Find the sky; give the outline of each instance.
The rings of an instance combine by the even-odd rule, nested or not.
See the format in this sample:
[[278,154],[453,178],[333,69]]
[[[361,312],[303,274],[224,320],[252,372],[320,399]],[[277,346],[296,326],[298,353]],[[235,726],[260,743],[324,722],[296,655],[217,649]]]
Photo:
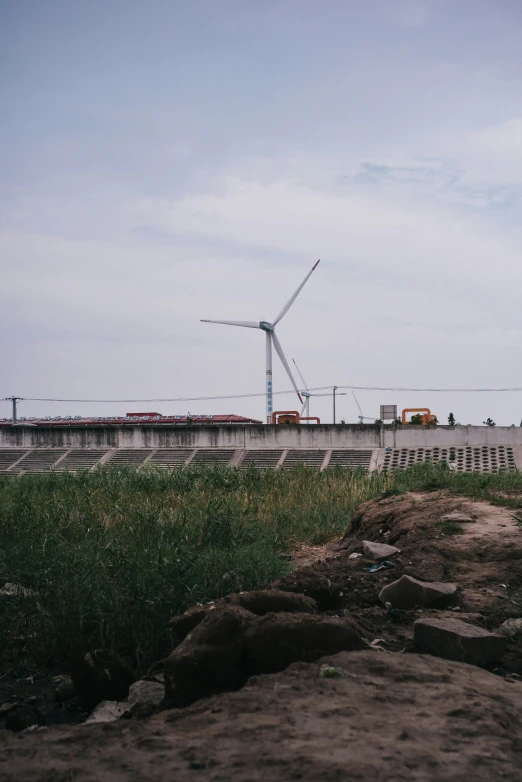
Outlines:
[[[318,258],[322,261],[276,330],[289,361],[294,357],[310,387],[342,385],[400,388],[497,388],[522,386],[522,3],[515,0],[223,0],[0,0],[0,397],[117,400],[263,394],[265,379],[265,345],[262,331],[205,324],[200,319],[273,320]],[[451,410],[460,423],[480,424],[489,416],[500,425],[521,424],[522,393],[357,392],[365,417],[378,418],[380,404],[430,408],[443,423]],[[168,414],[237,413],[265,420],[265,399],[261,397],[166,403],[20,402],[19,415],[118,415],[138,410]],[[330,396],[311,399],[310,412],[327,424],[333,419]],[[356,422],[358,413],[352,394],[337,399],[337,418]],[[286,391],[292,386],[274,355],[274,391]],[[274,397],[275,409],[296,409],[297,397],[289,394]],[[10,403],[0,401],[0,417],[10,415]]]

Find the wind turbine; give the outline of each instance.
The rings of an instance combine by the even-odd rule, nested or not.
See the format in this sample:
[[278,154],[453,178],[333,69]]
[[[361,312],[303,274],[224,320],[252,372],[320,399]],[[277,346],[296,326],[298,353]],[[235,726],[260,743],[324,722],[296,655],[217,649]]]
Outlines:
[[309,402],[311,396],[330,396],[330,393],[313,393],[308,390],[308,386],[295,361],[293,358],[292,360],[295,366],[298,374],[303,384],[304,390],[301,391],[301,396],[305,398],[305,399],[300,415],[302,416],[306,409],[306,417],[310,417]]
[[376,420],[369,417],[367,417],[363,415],[362,410],[356,397],[354,391],[352,391],[353,396],[357,406],[359,410],[360,415],[358,417],[360,421],[361,424],[363,424],[365,419],[366,420]]
[[266,403],[267,423],[271,423],[271,418],[273,410],[272,403],[273,386],[272,379],[272,344],[275,349],[288,375],[301,403],[303,403],[303,400],[296,384],[285,356],[280,342],[275,332],[275,328],[288,311],[320,261],[318,260],[273,322],[263,321],[258,322],[250,321],[227,321],[202,319],[202,322],[260,329],[266,332]]

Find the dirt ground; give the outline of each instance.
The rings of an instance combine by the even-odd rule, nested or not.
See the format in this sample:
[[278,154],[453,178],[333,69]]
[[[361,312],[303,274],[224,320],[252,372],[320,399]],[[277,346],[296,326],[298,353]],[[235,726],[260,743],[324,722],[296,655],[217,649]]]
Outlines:
[[[317,599],[321,611],[333,616],[353,616],[364,630],[367,650],[342,653],[310,664],[295,663],[282,673],[252,677],[241,690],[201,700],[186,708],[163,711],[144,721],[123,720],[105,725],[55,725],[17,734],[0,730],[0,782],[16,779],[21,782],[75,780],[231,780],[463,780],[519,780],[522,757],[522,643],[510,643],[503,661],[487,670],[414,653],[413,622],[421,616],[450,615],[493,630],[506,618],[520,616],[522,599],[522,531],[509,510],[439,492],[387,497],[362,505],[345,537],[326,546],[301,548],[296,554],[293,572],[273,585],[283,590],[301,592]],[[443,611],[424,608],[390,615],[377,596],[382,587],[405,573],[422,580],[451,581],[459,587],[456,603]],[[396,568],[370,574],[367,558],[349,559],[351,552],[362,552],[362,540],[385,542],[401,549],[392,559]],[[455,509],[468,514],[475,520],[448,531],[439,518]],[[325,679],[321,670],[326,663],[339,669],[340,676]]]

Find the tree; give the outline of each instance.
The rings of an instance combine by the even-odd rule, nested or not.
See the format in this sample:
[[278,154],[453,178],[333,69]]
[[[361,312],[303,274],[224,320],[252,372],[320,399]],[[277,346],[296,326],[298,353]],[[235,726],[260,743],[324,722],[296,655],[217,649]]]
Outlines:
[[483,423],[483,424],[487,426],[496,426],[496,424],[492,419],[488,417],[485,422],[484,420]]
[[456,422],[456,420],[453,413],[451,411],[448,417],[448,424],[451,426],[455,426]]
[[416,414],[411,417],[409,424],[413,425],[423,425],[423,416],[420,414]]

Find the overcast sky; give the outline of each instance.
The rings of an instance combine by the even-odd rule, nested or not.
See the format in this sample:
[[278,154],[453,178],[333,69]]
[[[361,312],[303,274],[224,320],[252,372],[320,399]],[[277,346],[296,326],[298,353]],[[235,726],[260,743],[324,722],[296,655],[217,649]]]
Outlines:
[[[0,396],[114,399],[219,395],[264,392],[265,349],[263,332],[200,323],[200,318],[273,319],[318,257],[321,263],[277,331],[287,356],[295,358],[310,386],[522,387],[522,2],[516,0],[109,0],[0,0]],[[444,423],[451,409],[460,422],[480,424],[488,415],[505,426],[522,420],[522,394],[440,394],[360,391],[358,397],[366,416],[377,417],[381,402],[409,408],[428,405]],[[241,413],[264,420],[264,398],[165,404],[20,403],[19,415],[115,414],[148,409],[164,413]],[[351,395],[338,400],[338,416],[354,422],[358,411]],[[331,422],[331,399],[311,401],[311,413]],[[280,363],[274,358],[274,390],[290,388]],[[294,409],[297,400],[289,395],[274,399],[276,409]],[[9,403],[0,401],[0,416],[10,415]]]

